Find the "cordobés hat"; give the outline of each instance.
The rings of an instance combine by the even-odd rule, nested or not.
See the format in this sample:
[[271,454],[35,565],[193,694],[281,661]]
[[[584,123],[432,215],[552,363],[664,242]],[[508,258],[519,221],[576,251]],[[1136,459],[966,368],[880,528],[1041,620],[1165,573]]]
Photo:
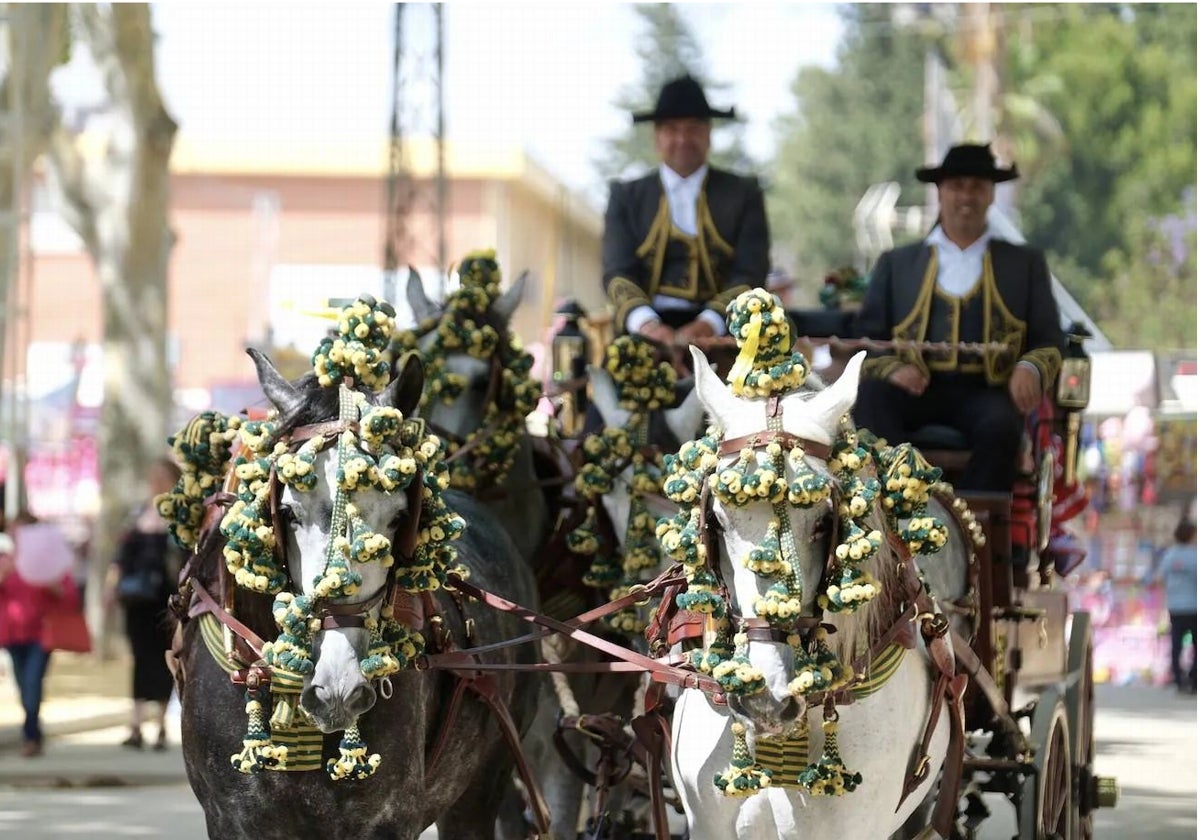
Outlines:
[[632,118],[634,123],[672,119],[696,118],[701,119],[724,118],[734,118],[735,114],[734,109],[722,110],[714,109],[710,106],[700,85],[695,79],[688,75],[668,82],[662,87],[653,112],[635,112]]
[[945,178],[957,176],[968,176],[988,179],[996,183],[1009,181],[1019,177],[1015,163],[1010,168],[1000,168],[988,144],[964,144],[950,148],[940,166],[920,168],[915,171],[917,180],[926,183],[938,183]]

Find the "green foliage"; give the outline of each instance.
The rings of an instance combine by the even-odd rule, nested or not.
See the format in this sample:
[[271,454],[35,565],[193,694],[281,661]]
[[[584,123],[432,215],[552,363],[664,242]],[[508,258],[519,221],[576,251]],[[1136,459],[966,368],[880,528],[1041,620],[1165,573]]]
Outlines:
[[[702,51],[691,28],[673,4],[635,4],[632,8],[639,18],[642,31],[637,40],[636,53],[642,69],[641,79],[633,86],[623,89],[613,103],[619,110],[629,113],[652,110],[662,85],[688,73],[701,82],[712,106],[725,109],[728,84],[713,81],[709,77]],[[657,166],[659,162],[654,150],[652,124],[644,123],[630,126],[622,135],[608,139],[602,157],[593,163],[603,179],[625,178],[640,175]],[[742,173],[753,171],[757,167],[743,147],[744,126],[736,121],[716,121],[714,125],[711,164]]]
[[[1196,183],[1196,6],[1189,4],[1005,4],[994,6],[1001,90],[994,107],[997,149],[1020,165],[1022,177],[1015,185],[1020,228],[1030,242],[1047,250],[1052,270],[1120,347],[1195,347],[1195,234],[1181,235],[1178,220],[1195,219],[1194,194],[1185,192]],[[923,56],[929,44],[950,60],[951,88],[962,111],[967,110],[975,68],[966,65],[966,33],[931,25],[897,26],[887,6],[856,4],[843,10],[846,26],[835,69],[802,68],[792,86],[796,109],[777,123],[778,146],[767,205],[777,254],[811,290],[831,267],[853,263],[856,255],[852,209],[869,184],[890,179],[902,184],[901,206],[922,205],[925,194],[911,171],[923,161]]]
[[782,117],[775,127],[779,143],[767,205],[775,250],[801,280],[801,286],[815,289],[830,267],[854,263],[856,254],[852,216],[855,206],[869,184],[890,179],[902,185],[901,205],[923,204],[924,188],[913,179],[913,169],[923,161],[922,116],[924,42],[919,34],[889,26],[891,11],[886,5],[851,5],[843,11],[847,33],[838,53],[838,69],[831,71],[813,67],[801,68],[791,89],[796,101],[795,113]]

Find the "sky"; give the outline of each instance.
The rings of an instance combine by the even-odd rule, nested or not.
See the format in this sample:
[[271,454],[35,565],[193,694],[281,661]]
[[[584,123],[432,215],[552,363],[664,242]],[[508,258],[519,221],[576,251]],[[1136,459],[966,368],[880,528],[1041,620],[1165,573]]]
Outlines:
[[[284,143],[296,137],[387,137],[391,108],[393,6],[375,2],[208,3],[182,2],[153,6],[160,88],[167,106],[188,140],[252,138]],[[445,121],[448,140],[521,146],[554,175],[575,190],[594,190],[600,182],[592,166],[605,137],[617,135],[628,125],[629,116],[611,105],[622,88],[640,78],[641,69],[634,52],[639,20],[629,4],[604,2],[483,3],[463,0],[445,6]],[[730,86],[709,98],[716,107],[736,106],[746,123],[746,146],[754,157],[766,159],[773,150],[772,120],[791,106],[790,84],[801,65],[832,66],[842,27],[833,4],[751,2],[679,4],[705,53],[710,77]],[[433,67],[432,13],[430,4],[410,4],[405,12],[406,52],[417,59],[405,67],[428,79]],[[99,83],[81,59],[59,73],[54,85],[69,101],[99,99]],[[411,124],[432,131],[432,109],[410,113]]]

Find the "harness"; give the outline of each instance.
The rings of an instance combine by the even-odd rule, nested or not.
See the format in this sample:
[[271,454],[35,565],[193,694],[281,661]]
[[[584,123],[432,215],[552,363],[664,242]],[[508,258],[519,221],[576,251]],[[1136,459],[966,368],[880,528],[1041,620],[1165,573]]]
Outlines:
[[[930,711],[921,739],[905,777],[897,812],[907,797],[928,778],[931,760],[929,746],[941,714],[942,700],[949,706],[952,722],[944,775],[931,824],[943,836],[950,836],[956,810],[958,786],[947,781],[960,779],[965,747],[964,717],[962,699],[968,676],[957,673],[948,622],[923,586],[912,553],[896,535],[890,533],[891,548],[900,559],[894,571],[903,597],[897,616],[852,662],[849,681],[834,691],[804,697],[805,710],[822,707],[826,724],[837,721],[837,707],[849,706],[880,689],[901,664],[905,651],[915,647],[914,621],[918,623],[935,672],[930,699]],[[775,443],[787,450],[800,445],[806,453],[825,461],[832,455],[831,446],[786,432],[781,427],[781,398],[777,393],[766,400],[767,430],[720,442],[717,453],[722,458],[740,453],[746,446],[760,452]],[[798,616],[783,628],[759,617],[744,617],[729,610],[732,622],[751,641],[785,643],[791,634],[809,635],[819,630],[832,631],[831,625],[822,624],[820,615]],[[767,748],[758,758],[768,769],[779,770],[785,779],[801,770],[801,757],[807,754],[807,731],[798,739],[759,739],[758,744]],[[716,533],[721,530],[713,512],[709,485],[706,481],[701,496],[700,536],[707,548],[707,569],[718,580],[721,599],[730,605],[729,592],[721,574]],[[669,599],[664,599],[652,628],[651,644],[657,648],[702,635],[704,629],[697,621],[671,627]],[[823,579],[833,572],[837,540],[830,538]],[[800,786],[786,781],[781,784],[772,780],[772,786]],[[789,525],[784,539],[794,539]]]

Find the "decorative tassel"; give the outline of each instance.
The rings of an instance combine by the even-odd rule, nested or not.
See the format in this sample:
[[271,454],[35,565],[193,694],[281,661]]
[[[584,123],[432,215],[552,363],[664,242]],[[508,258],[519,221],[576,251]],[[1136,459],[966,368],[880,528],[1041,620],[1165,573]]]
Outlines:
[[823,721],[824,743],[821,757],[799,774],[798,781],[811,793],[816,796],[840,796],[855,790],[862,780],[861,773],[850,773],[845,766],[839,752],[837,740],[838,723],[836,711]]
[[827,632],[821,627],[816,627],[811,636],[811,654],[798,646],[795,656],[795,677],[788,685],[788,692],[797,698],[831,691],[835,691],[849,683],[852,676],[851,670],[845,667],[826,643]]
[[287,747],[272,746],[269,726],[264,722],[263,711],[264,702],[269,696],[269,691],[265,686],[246,693],[247,730],[243,739],[242,751],[231,756],[231,765],[241,773],[252,774],[281,765],[286,765]]
[[714,776],[714,784],[725,796],[748,797],[771,785],[771,772],[754,762],[749,750],[745,736],[745,725],[735,722],[730,726],[734,737],[733,754],[730,767]]
[[291,729],[295,725],[299,697],[303,687],[304,675],[282,668],[272,668],[271,691],[274,702],[274,707],[269,723],[271,731]]
[[333,759],[326,761],[326,771],[333,781],[348,779],[366,779],[375,773],[381,761],[380,754],[368,754],[367,744],[362,740],[358,726],[351,726],[345,730],[339,746],[340,757]]

